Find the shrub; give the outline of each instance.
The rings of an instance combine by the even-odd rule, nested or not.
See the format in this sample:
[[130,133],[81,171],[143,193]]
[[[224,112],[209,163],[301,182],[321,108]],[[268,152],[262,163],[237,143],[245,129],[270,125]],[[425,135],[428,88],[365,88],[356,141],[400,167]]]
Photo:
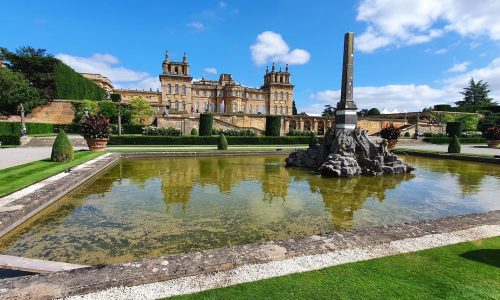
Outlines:
[[164,136],[180,136],[182,132],[181,133],[181,129],[170,127],[163,127],[149,126],[145,126],[147,127],[143,127],[142,133],[143,135]]
[[115,120],[117,118],[118,114],[118,112],[116,104],[110,101],[100,101],[102,102],[98,102],[98,107],[100,112],[107,118],[111,120]]
[[451,105],[447,104],[437,104],[439,105],[434,105],[434,110],[439,111],[450,111],[452,110]]
[[[110,145],[216,145],[218,142],[219,136],[180,136],[176,137],[166,136],[131,136],[123,135],[121,136],[111,136],[108,143]],[[300,136],[296,136],[290,137],[286,136],[272,137],[261,136],[251,137],[234,137],[230,136],[226,138],[228,144],[235,145],[278,145],[309,144],[310,140],[310,137]],[[319,137],[318,140],[322,141],[323,137]]]
[[484,136],[487,140],[500,140],[500,126],[497,126],[489,128],[485,131]]
[[381,114],[379,110],[380,109],[375,108],[372,108],[368,111],[367,115],[371,116],[374,115],[379,115]]
[[[452,138],[451,138],[447,136],[445,137],[427,137],[423,139],[423,141],[434,144],[448,144]],[[481,137],[476,137],[472,138],[459,138],[460,143],[463,144],[478,144],[485,143],[485,139]]]
[[408,138],[412,136],[410,134],[409,132],[405,132],[404,137]]
[[132,124],[139,125],[144,125],[145,121],[156,113],[156,110],[150,106],[146,99],[142,96],[136,96],[131,99],[129,103],[130,108],[131,120]]
[[227,150],[228,146],[228,143],[226,137],[225,138],[224,134],[220,134],[217,147],[218,147],[218,150]]
[[67,135],[64,130],[60,130],[56,138],[52,147],[51,157],[51,161],[58,162],[67,162],[73,160],[74,154],[73,147]]
[[281,124],[281,116],[277,116],[273,115],[271,116],[266,116],[266,120],[265,135],[268,136],[280,136]]
[[3,145],[20,145],[20,136],[18,135],[0,135],[0,143]]
[[199,129],[199,135],[202,136],[210,136],[212,135],[213,123],[213,115],[211,114],[203,113],[205,114],[200,114]]
[[110,128],[108,119],[101,115],[90,115],[83,119],[80,125],[80,134],[85,138],[94,138],[105,139],[109,138]]
[[449,137],[457,136],[457,137],[461,136],[462,132],[462,123],[460,122],[447,122],[446,125],[446,133],[447,133]]
[[318,140],[315,134],[313,132],[310,136],[309,148],[311,149],[315,149],[317,144],[318,144]]
[[56,99],[66,99],[81,100],[85,99],[98,100],[102,100],[106,95],[106,91],[90,80],[84,77],[62,62],[61,61],[57,61],[54,66],[55,96]]
[[253,130],[249,129],[239,129],[241,130],[235,129],[219,129],[213,128],[212,133],[212,135],[218,135],[223,134],[226,136],[255,136],[257,135]]
[[448,147],[448,153],[460,153],[461,151],[461,147],[459,139],[457,136],[454,136],[450,141]]
[[191,136],[198,136],[198,130],[196,128],[192,128],[191,132]]
[[399,127],[396,126],[392,123],[388,123],[380,132],[380,136],[385,139],[390,140],[395,140],[399,139],[400,135],[400,131]]
[[116,102],[120,102],[121,100],[121,95],[119,94],[114,93],[110,94],[111,101]]
[[295,129],[292,129],[285,135],[290,136],[310,136],[315,133],[309,130],[305,130],[303,131]]

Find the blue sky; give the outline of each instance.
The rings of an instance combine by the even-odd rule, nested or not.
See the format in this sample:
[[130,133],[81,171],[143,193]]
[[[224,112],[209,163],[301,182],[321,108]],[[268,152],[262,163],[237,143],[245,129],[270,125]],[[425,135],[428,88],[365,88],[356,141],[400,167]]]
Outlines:
[[500,101],[500,1],[492,0],[475,1],[465,0],[419,0],[307,1],[192,1],[10,1],[3,3],[0,18],[0,46],[12,49],[25,45],[42,48],[62,59],[78,71],[99,72],[111,78],[116,86],[127,88],[158,88],[158,79],[165,50],[169,49],[171,60],[181,60],[183,51],[187,52],[193,78],[218,78],[219,73],[232,73],[236,81],[252,86],[261,86],[266,66],[275,61],[278,66],[289,63],[295,90],[295,98],[299,112],[320,113],[325,104],[334,104],[338,101],[341,76],[343,34],[348,31],[355,32],[355,98],[360,108],[374,107],[413,111],[438,103],[448,103],[460,100],[459,92],[471,77],[489,82],[494,99]]

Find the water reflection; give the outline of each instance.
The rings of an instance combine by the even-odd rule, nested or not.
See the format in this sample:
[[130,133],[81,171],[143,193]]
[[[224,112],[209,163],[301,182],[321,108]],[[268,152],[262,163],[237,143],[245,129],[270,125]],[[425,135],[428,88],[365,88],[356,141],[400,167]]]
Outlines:
[[417,166],[415,174],[390,176],[343,178],[335,179],[323,178],[307,170],[283,168],[283,156],[257,156],[253,157],[201,157],[124,160],[98,178],[92,180],[55,203],[14,232],[0,240],[0,253],[88,264],[109,263],[203,249],[322,233],[326,232],[461,214],[496,209],[500,209],[500,203],[492,200],[500,183],[500,171],[497,166],[418,158],[406,158],[411,164]]

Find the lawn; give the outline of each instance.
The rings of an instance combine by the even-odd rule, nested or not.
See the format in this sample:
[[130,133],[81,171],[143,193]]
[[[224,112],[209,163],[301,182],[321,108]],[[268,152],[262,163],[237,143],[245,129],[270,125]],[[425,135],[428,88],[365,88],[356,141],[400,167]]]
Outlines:
[[296,274],[228,287],[175,298],[176,299],[435,299],[439,298],[456,299],[500,299],[500,237],[496,237],[472,242],[458,244],[416,252],[342,265],[304,273]]
[[4,169],[1,170],[0,175],[0,197],[4,196],[11,193],[35,183],[57,174],[69,168],[80,164],[99,156],[103,154],[103,152],[77,151],[75,154],[75,158],[73,161],[65,163],[55,162],[50,161],[50,159],[36,161],[29,163]]

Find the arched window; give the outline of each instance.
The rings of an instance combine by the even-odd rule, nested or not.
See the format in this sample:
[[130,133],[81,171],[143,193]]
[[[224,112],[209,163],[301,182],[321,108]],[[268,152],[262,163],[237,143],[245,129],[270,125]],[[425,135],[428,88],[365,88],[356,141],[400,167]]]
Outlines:
[[221,101],[220,110],[218,111],[223,112],[225,111],[225,105],[224,101],[225,100]]
[[277,100],[278,98],[278,92],[275,92],[274,95],[274,100]]
[[175,110],[178,111],[179,109],[179,102],[177,101],[175,101]]
[[280,100],[283,100],[283,92],[281,92],[280,95]]
[[182,87],[182,95],[186,95],[186,87],[184,84]]
[[168,100],[168,109],[171,109],[172,107],[172,105],[171,100]]
[[179,88],[178,84],[175,84],[175,94],[179,94]]
[[171,84],[168,84],[167,87],[167,93],[170,94],[171,94],[172,90],[171,92]]

